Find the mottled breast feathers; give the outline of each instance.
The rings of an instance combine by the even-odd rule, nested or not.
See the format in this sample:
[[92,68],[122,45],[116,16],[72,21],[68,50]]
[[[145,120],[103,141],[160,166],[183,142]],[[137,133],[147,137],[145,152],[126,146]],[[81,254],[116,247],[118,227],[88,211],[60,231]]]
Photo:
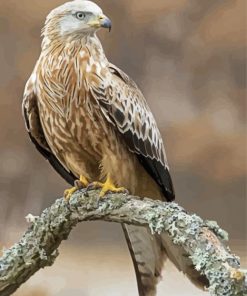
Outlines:
[[[39,77],[38,82],[39,90],[42,91],[42,100],[38,100],[40,104],[46,102],[51,108],[59,113],[64,114],[66,119],[69,120],[72,111],[78,115],[80,113],[74,111],[86,103],[88,114],[97,114],[105,120],[115,129],[117,135],[122,138],[129,151],[135,154],[138,159],[145,169],[152,177],[159,186],[165,198],[170,201],[175,197],[165,152],[163,141],[152,113],[143,95],[133,80],[128,77],[124,72],[112,64],[108,62],[104,55],[100,43],[95,39],[96,45],[92,44],[90,49],[78,46],[74,46],[66,55],[66,50],[60,52],[56,59],[51,51],[50,54],[52,58],[48,58],[44,56],[40,59],[40,63],[44,60],[43,69],[46,64],[46,59],[53,67],[51,72],[47,66],[46,75],[44,76],[34,72],[34,77]],[[43,134],[41,124],[40,127],[35,128],[29,133],[31,138],[37,147],[46,157],[57,171],[61,174],[64,161],[54,161],[55,158],[46,142],[44,150],[45,137],[41,138]],[[36,99],[30,97],[32,94],[34,98],[39,95],[35,93],[35,83],[31,78],[29,83],[33,86],[33,90],[29,95],[28,84],[25,93],[25,101],[29,101],[35,108],[25,108],[28,104],[24,104],[24,114],[26,113],[26,121],[29,125],[33,116],[39,124],[39,112]],[[64,167],[66,174],[65,179],[71,183],[74,177],[66,167]],[[73,58],[68,59],[73,48]],[[37,66],[34,71],[38,71]]]

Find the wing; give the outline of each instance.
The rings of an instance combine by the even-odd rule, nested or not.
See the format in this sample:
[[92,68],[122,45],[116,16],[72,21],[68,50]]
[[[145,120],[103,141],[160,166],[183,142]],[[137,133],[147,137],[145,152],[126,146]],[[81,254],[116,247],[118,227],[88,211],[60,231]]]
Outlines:
[[170,201],[174,199],[175,195],[167,161],[163,142],[155,120],[150,109],[149,108],[143,95],[133,80],[132,80],[122,71],[112,64],[109,64],[109,69],[112,73],[110,81],[102,81],[101,86],[91,85],[90,90],[108,121],[121,133],[130,151],[136,154],[141,163],[160,187],[166,199]]
[[39,111],[37,101],[37,97],[34,90],[32,80],[31,78],[27,83],[24,94],[22,109],[23,115],[28,133],[31,140],[34,144],[39,152],[46,158],[53,167],[66,181],[72,185],[74,184],[75,176],[62,165],[52,152],[46,140],[42,127],[39,116]]

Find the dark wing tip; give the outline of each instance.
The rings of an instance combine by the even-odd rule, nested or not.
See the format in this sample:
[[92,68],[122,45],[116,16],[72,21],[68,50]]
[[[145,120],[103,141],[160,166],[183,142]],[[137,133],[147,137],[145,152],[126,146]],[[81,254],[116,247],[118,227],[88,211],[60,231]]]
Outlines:
[[152,159],[148,157],[144,157],[143,155],[138,155],[139,160],[144,167],[147,171],[154,179],[160,187],[162,192],[164,195],[165,200],[169,201],[173,201],[175,198],[175,194],[173,184],[170,173],[167,167],[166,167],[159,161],[155,159]]
[[[163,192],[165,197],[168,201],[172,201],[175,200],[175,193],[174,189],[173,184],[169,170],[168,171],[167,167],[163,175],[163,179],[166,179],[163,181],[162,192]],[[163,185],[166,184],[165,186]]]

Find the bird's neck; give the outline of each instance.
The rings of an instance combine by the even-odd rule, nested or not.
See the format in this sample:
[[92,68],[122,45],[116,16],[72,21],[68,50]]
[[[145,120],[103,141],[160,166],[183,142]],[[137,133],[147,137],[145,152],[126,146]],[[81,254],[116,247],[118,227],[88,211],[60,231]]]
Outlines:
[[82,50],[87,50],[90,54],[90,56],[97,56],[102,58],[100,59],[106,59],[102,45],[99,39],[96,34],[89,34],[91,35],[81,36],[69,36],[65,38],[62,38],[57,36],[53,36],[52,38],[48,36],[45,36],[42,43],[42,52],[46,54],[46,55],[53,54],[55,50],[57,52],[67,51],[65,52],[70,52],[74,54],[78,53]]

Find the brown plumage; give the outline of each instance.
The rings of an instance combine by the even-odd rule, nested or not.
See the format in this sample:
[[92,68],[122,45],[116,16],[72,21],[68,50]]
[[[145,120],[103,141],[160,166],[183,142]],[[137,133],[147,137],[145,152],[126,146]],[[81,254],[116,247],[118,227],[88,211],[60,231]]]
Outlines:
[[[49,161],[59,174],[71,184],[82,175],[91,183],[96,180],[103,182],[107,177],[117,186],[122,186],[126,188],[133,194],[159,199],[174,200],[174,192],[165,153],[163,142],[154,118],[141,92],[133,81],[117,67],[108,62],[100,42],[96,35],[96,31],[101,27],[110,28],[110,20],[103,15],[101,10],[95,3],[88,1],[77,0],[65,4],[52,11],[47,18],[43,33],[42,51],[39,59],[25,89],[23,104],[23,112],[29,134],[36,147]],[[147,230],[132,226],[123,226],[137,274],[139,295],[155,295],[155,285],[160,275],[166,252],[161,237],[152,237]],[[176,262],[180,269],[184,269],[180,265]]]

